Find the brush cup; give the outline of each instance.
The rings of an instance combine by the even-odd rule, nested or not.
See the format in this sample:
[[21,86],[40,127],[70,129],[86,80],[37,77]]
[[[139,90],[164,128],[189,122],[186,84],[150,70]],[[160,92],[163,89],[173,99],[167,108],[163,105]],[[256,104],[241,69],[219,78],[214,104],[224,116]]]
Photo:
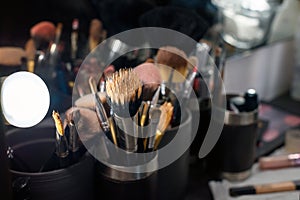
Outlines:
[[55,127],[51,123],[40,124],[32,128],[22,129],[14,128],[7,131],[6,136],[6,143],[13,152],[14,157],[10,167],[11,177],[12,175],[13,193],[14,199],[49,200],[56,200],[60,199],[69,200],[81,200],[83,199],[92,200],[94,189],[93,174],[94,164],[92,159],[86,152],[77,163],[73,164],[66,168],[45,172],[39,172],[40,168],[53,153],[55,146]]
[[[230,181],[241,181],[247,179],[251,174],[251,168],[255,161],[256,149],[256,144],[258,132],[258,109],[250,111],[236,112],[228,110],[225,110],[224,126],[219,139],[209,156],[209,165],[210,170],[216,170],[216,176],[219,176],[219,178],[224,178]],[[229,94],[225,96],[228,104],[229,99],[240,96],[237,94]]]
[[[126,200],[138,199],[155,200],[169,199],[178,200],[184,199],[187,190],[189,166],[189,150],[185,151],[178,159],[169,165],[161,169],[148,173],[140,173],[138,168],[136,169],[136,173],[128,173],[121,170],[113,169],[97,161],[96,162],[95,172],[96,182],[96,199],[98,200],[102,199],[109,200],[119,199]],[[190,138],[192,127],[192,116],[190,111],[186,109],[184,116],[183,122],[181,126],[186,132],[186,136]],[[175,136],[179,128],[178,126],[167,130],[161,141],[158,149],[168,144]],[[153,159],[147,163],[148,168],[154,167],[159,155],[159,150],[155,153],[153,153]],[[175,145],[181,145],[180,143]]]

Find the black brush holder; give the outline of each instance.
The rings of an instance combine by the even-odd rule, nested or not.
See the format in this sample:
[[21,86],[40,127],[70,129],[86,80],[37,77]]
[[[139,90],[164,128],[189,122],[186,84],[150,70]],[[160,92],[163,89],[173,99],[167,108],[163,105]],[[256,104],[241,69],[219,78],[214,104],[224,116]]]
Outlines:
[[[189,166],[189,149],[181,155],[178,159],[169,165],[163,168],[153,172],[138,174],[140,173],[129,173],[110,168],[96,160],[95,174],[96,182],[96,199],[99,200],[103,199],[108,200],[120,199],[125,200],[139,199],[152,200],[164,200],[162,199],[182,200],[186,196],[188,180]],[[189,137],[192,130],[192,117],[191,113],[188,109],[181,125],[186,132]],[[166,131],[165,135],[162,139],[158,149],[169,143],[174,137],[178,130],[177,126]],[[156,160],[156,157],[152,158]]]
[[94,163],[92,158],[86,153],[84,153],[80,160],[66,168],[45,172],[39,172],[41,166],[49,159],[55,148],[55,127],[52,125],[47,125],[43,126],[38,126],[24,129],[14,128],[6,132],[6,143],[13,152],[13,160],[10,167],[14,192],[13,193],[14,199],[47,200],[81,200],[83,199],[90,200],[94,199],[94,188],[93,175]]

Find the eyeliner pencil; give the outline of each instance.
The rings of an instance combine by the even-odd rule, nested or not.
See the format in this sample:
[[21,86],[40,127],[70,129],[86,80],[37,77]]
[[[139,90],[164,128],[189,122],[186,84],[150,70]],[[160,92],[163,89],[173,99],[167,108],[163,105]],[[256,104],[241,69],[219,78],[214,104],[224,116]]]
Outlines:
[[291,191],[300,190],[300,180],[297,180],[293,181],[289,181],[273,183],[264,184],[256,185],[251,185],[240,187],[235,187],[229,188],[229,192],[230,196],[237,196],[255,194],[273,193],[278,192]]

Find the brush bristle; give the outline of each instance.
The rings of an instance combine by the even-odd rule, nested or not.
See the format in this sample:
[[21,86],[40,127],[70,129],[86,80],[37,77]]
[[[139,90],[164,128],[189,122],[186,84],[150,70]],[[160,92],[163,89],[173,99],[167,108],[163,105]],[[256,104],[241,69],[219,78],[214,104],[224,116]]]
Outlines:
[[[111,103],[119,107],[120,106],[125,108],[128,107],[129,111],[134,113],[135,114],[140,104],[140,100],[142,93],[142,84],[138,76],[134,70],[133,71],[131,67],[127,69],[121,69],[118,71],[113,73],[112,76],[108,77],[106,81],[106,90],[107,94],[110,99]],[[136,108],[131,109],[132,106]]]
[[173,106],[170,102],[165,102],[164,104],[160,106],[161,114],[160,120],[159,121],[158,128],[160,131],[161,132],[165,132],[165,131],[170,124],[172,118],[173,112],[174,107]]
[[187,64],[187,56],[185,52],[181,50],[176,47],[170,46],[164,46],[160,48],[159,49],[156,56],[157,62],[159,64],[167,65],[168,66],[173,68],[177,70],[181,73],[185,73],[184,72],[183,70],[186,68]]
[[107,94],[111,99],[112,102],[118,104],[124,105],[124,104],[129,102],[135,100],[136,96],[138,99],[141,95],[142,89],[142,85],[140,80],[135,72],[130,68],[128,69],[121,69],[118,71],[112,74],[112,76],[107,80],[106,84],[106,88]]
[[55,123],[56,129],[59,134],[59,135],[63,136],[64,134],[64,130],[62,121],[60,117],[59,113],[53,110],[52,115],[53,118]]

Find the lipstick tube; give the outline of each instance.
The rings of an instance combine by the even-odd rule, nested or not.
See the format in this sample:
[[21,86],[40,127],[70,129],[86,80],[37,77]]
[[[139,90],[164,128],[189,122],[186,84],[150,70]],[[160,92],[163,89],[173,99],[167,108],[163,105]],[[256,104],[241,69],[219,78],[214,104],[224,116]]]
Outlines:
[[261,157],[259,160],[259,165],[260,169],[276,169],[280,168],[293,167],[300,166],[300,153],[294,153],[296,154],[281,155],[277,156],[265,157]]

